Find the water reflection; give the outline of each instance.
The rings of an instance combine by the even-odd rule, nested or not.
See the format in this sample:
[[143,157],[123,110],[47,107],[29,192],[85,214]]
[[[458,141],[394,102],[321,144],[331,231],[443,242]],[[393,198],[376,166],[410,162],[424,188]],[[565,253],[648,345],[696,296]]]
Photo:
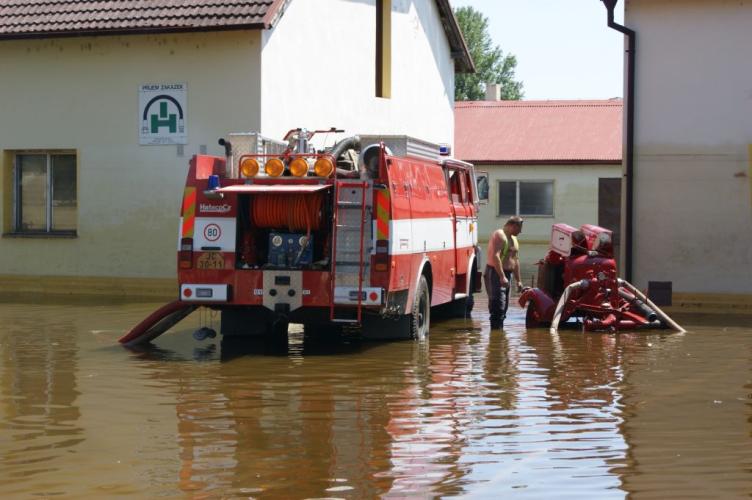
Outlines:
[[470,320],[436,323],[427,342],[364,343],[348,338],[335,341],[314,341],[293,330],[285,346],[215,340],[200,344],[189,336],[201,320],[190,317],[182,328],[161,337],[152,346],[129,352],[113,344],[122,331],[150,310],[151,305],[74,306],[0,304],[0,314],[10,327],[0,334],[0,483],[4,495],[84,497],[224,497],[341,498],[469,496],[474,498],[625,497],[739,496],[752,491],[752,413],[750,361],[752,340],[749,329],[697,325],[684,337],[661,332],[617,336],[564,331],[553,337],[545,330],[525,330],[522,310],[514,309],[505,331],[490,331],[482,313]]
[[[0,374],[0,435],[4,444],[0,447],[0,487],[4,493],[12,495],[19,492],[13,488],[20,481],[34,481],[36,477],[56,468],[57,462],[75,451],[76,447],[83,439],[82,430],[79,426],[80,410],[76,403],[79,393],[77,386],[77,364],[78,350],[75,325],[71,322],[49,323],[26,317],[11,325],[4,325],[9,330],[0,343],[0,358],[2,362]],[[62,485],[48,484],[52,494]]]

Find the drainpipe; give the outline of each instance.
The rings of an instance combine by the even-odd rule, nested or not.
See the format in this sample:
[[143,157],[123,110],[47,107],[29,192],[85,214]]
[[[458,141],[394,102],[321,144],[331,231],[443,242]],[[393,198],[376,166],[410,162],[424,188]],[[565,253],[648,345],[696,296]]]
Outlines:
[[626,185],[625,202],[625,231],[623,244],[625,251],[624,274],[627,281],[632,281],[633,269],[633,242],[634,162],[634,105],[635,75],[636,32],[614,21],[614,8],[619,0],[601,0],[607,10],[607,26],[624,34],[627,38],[626,99],[626,147],[624,151],[625,172],[624,176]]

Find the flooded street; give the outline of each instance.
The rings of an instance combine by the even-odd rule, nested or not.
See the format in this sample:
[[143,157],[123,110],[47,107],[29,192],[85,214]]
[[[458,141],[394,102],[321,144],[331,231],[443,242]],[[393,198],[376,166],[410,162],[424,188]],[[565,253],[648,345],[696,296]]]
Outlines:
[[218,326],[218,319],[196,313],[139,353],[118,346],[116,339],[159,304],[94,305],[2,303],[0,307],[0,491],[4,498],[43,497],[347,498],[402,497],[539,498],[709,498],[748,497],[752,492],[752,330],[738,318],[725,326],[698,318],[677,318],[689,332],[683,336],[665,332],[611,335],[562,331],[554,338],[545,330],[525,330],[523,310],[514,309],[504,331],[490,331],[481,303],[472,319],[434,322],[429,341],[418,343],[311,342],[292,329],[285,351],[257,345],[223,345],[220,337],[197,343],[190,333],[203,323]]

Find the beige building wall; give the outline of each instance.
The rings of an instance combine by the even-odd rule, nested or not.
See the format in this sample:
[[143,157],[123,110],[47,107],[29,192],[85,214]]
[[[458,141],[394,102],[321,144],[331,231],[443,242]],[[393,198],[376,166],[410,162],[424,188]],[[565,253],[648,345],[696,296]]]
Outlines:
[[480,237],[481,241],[487,241],[490,233],[503,225],[509,214],[499,214],[499,198],[498,181],[553,181],[554,191],[553,216],[523,216],[525,221],[523,232],[519,238],[521,243],[546,244],[550,241],[551,224],[563,222],[576,227],[586,223],[598,224],[598,178],[621,178],[621,165],[478,165],[475,170],[489,173],[489,203],[481,206],[479,222]]
[[[35,275],[174,278],[180,202],[190,157],[205,148],[208,153],[222,155],[216,139],[230,131],[258,129],[260,122],[260,34],[257,30],[185,34],[112,36],[0,42],[0,60],[4,66],[0,78],[0,172],[2,185],[0,211],[4,234],[0,241],[0,277]],[[15,237],[7,234],[11,229],[11,151],[47,149],[75,150],[77,157],[77,238]],[[188,145],[180,146],[139,146],[139,85],[147,83],[187,83]]]
[[[274,137],[281,136],[290,128],[327,129],[334,126],[347,130],[343,136],[358,134],[405,134],[435,142],[452,143],[454,134],[454,61],[451,57],[451,50],[434,1],[391,0],[391,56],[385,70],[390,73],[390,97],[376,97],[376,0],[297,0],[291,3],[276,27],[263,33],[262,72],[262,133]],[[335,138],[330,135],[326,145],[331,145]],[[292,40],[304,40],[306,44],[298,45]]]
[[637,68],[635,142],[635,191],[634,280],[637,286],[646,287],[648,280],[672,281],[674,292],[752,295],[752,150],[752,66],[748,63],[752,38],[752,3],[727,0],[629,0],[626,7],[625,24],[637,32]]
[[492,231],[503,226],[509,215],[499,213],[499,181],[553,181],[554,191],[553,216],[523,216],[524,220],[523,232],[519,237],[521,248],[521,268],[524,282],[529,283],[536,270],[535,263],[544,257],[548,249],[552,224],[562,222],[577,227],[583,224],[598,224],[598,178],[620,178],[622,170],[621,164],[612,165],[476,165],[477,172],[489,172],[489,203],[481,205],[479,217],[479,242],[484,248]]

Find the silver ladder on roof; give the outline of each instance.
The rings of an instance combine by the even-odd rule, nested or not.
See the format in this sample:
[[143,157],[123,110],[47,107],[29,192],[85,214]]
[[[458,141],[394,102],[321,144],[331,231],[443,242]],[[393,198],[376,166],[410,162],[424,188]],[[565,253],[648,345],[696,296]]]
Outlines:
[[[351,323],[360,323],[362,316],[362,303],[364,299],[364,288],[370,283],[370,257],[372,249],[372,206],[373,198],[372,181],[348,180],[336,180],[335,185],[335,200],[331,283],[330,320],[334,322]],[[355,315],[352,314],[352,305],[356,306]]]

